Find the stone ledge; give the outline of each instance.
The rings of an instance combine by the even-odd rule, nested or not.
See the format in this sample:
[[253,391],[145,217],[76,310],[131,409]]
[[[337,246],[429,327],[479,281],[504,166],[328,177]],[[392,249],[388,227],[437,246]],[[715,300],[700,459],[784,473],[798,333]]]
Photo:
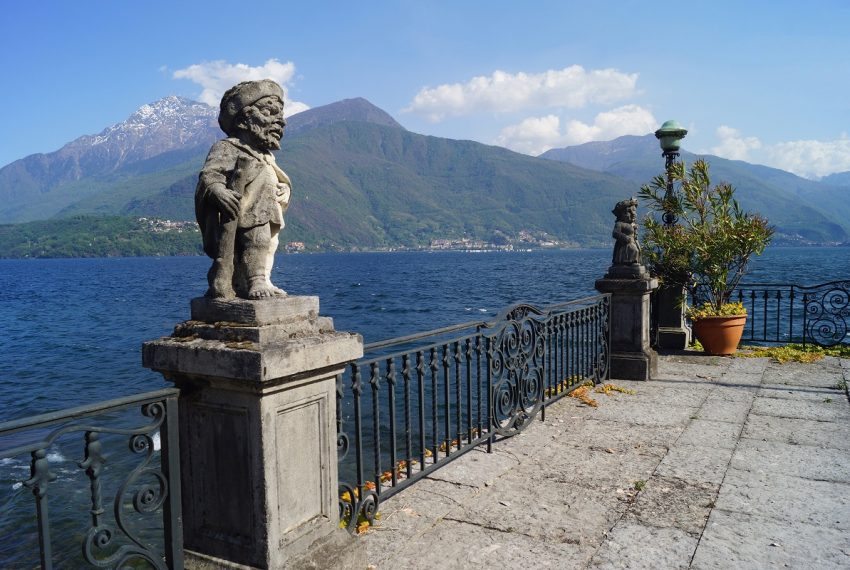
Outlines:
[[204,297],[199,297],[191,300],[191,320],[209,323],[216,323],[223,322],[257,326],[289,323],[300,320],[317,318],[319,310],[319,298],[315,296],[287,296],[258,300],[234,299],[227,300]]
[[616,279],[606,278],[595,280],[595,289],[602,293],[631,293],[638,294],[650,292],[658,287],[658,280],[655,278],[645,278]]
[[207,340],[217,340],[227,343],[237,343],[250,342],[265,346],[285,342],[296,338],[318,334],[334,332],[333,319],[319,316],[315,318],[306,318],[287,323],[258,326],[245,325],[231,322],[222,322],[208,323],[200,321],[186,321],[176,326],[171,338],[179,338],[189,340],[196,338]]
[[604,278],[609,279],[642,279],[649,278],[650,274],[644,266],[636,263],[624,265],[622,264],[610,266]]
[[202,376],[260,384],[270,383],[275,380],[308,372],[319,371],[355,360],[363,355],[362,337],[358,334],[343,332],[330,332],[295,338],[271,345],[263,346],[251,341],[231,342],[188,337],[184,338],[166,337],[142,344],[143,366],[167,374],[182,374],[192,376]]

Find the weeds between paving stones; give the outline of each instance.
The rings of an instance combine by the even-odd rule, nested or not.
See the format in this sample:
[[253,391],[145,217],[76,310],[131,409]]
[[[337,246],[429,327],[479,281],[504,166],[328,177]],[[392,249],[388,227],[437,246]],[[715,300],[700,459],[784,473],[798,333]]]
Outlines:
[[[812,363],[820,360],[825,356],[844,358],[850,357],[850,346],[821,347],[816,345],[805,345],[794,343],[782,346],[772,347],[744,346],[740,347],[743,352],[738,352],[734,356],[740,358],[769,357],[775,362],[782,364],[790,362]],[[845,386],[836,388],[841,389],[846,388],[846,381],[841,381]]]

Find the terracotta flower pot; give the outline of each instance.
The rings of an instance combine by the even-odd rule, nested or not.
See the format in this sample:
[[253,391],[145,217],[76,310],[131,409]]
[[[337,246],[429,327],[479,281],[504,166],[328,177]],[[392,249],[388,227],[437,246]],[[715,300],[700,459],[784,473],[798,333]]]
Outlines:
[[712,355],[730,355],[735,353],[739,342],[742,336],[747,316],[742,314],[735,316],[718,316],[701,318],[693,322],[693,331],[696,337],[703,346],[705,353]]

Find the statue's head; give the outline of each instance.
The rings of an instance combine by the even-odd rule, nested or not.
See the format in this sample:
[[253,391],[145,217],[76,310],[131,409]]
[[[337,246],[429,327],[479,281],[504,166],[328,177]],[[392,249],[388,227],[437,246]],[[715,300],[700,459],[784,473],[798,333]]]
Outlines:
[[229,89],[223,96],[220,104],[219,124],[223,131],[229,136],[238,138],[253,147],[262,150],[276,150],[280,148],[280,142],[286,122],[283,115],[283,90],[275,81],[266,79],[262,80],[242,82]]
[[629,222],[634,222],[636,218],[637,200],[633,196],[632,198],[618,202],[612,212],[616,217],[618,221]]

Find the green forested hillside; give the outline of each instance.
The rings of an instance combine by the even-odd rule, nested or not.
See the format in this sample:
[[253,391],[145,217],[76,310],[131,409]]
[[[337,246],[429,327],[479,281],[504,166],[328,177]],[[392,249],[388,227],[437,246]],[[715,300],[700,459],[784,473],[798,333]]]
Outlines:
[[[611,222],[610,210],[615,202],[635,194],[638,188],[626,181],[566,164],[544,160],[473,142],[428,137],[397,128],[360,122],[345,121],[312,129],[285,140],[278,161],[293,179],[293,195],[284,238],[312,243],[367,247],[423,244],[432,239],[464,236],[489,239],[496,230],[513,235],[521,230],[544,231],[561,239],[585,245],[607,243]],[[129,203],[124,212],[136,215],[151,214],[184,219],[193,216],[192,196],[197,175],[191,175],[155,196]]]
[[126,217],[76,216],[59,220],[49,220],[15,224],[0,225],[0,258],[53,257],[84,257],[191,255],[201,254],[200,235],[192,224],[171,224]]

